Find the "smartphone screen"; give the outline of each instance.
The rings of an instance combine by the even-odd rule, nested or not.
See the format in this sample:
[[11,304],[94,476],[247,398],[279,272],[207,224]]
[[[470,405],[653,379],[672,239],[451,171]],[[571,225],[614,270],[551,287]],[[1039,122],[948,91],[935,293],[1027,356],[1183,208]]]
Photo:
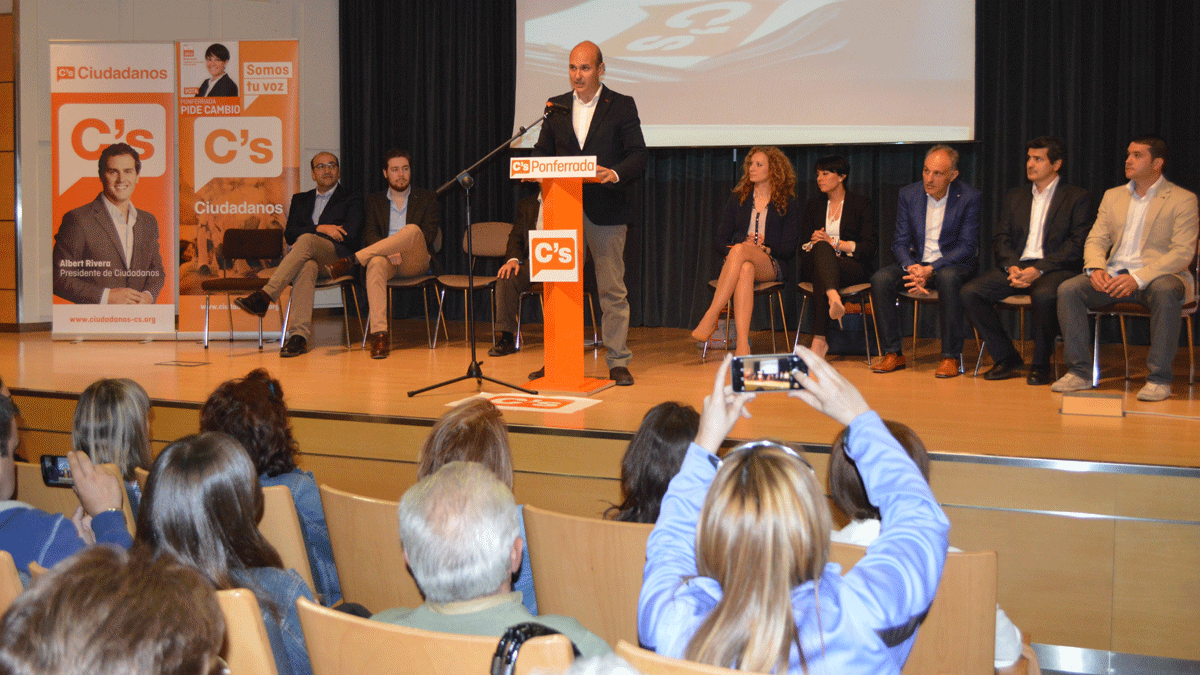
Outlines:
[[795,390],[803,388],[790,372],[794,369],[804,373],[808,372],[807,365],[795,354],[775,354],[771,355],[734,357],[731,369],[732,388],[736,392],[769,392]]
[[74,485],[69,462],[66,456],[48,455],[41,455],[41,469],[44,485],[52,487],[70,487]]

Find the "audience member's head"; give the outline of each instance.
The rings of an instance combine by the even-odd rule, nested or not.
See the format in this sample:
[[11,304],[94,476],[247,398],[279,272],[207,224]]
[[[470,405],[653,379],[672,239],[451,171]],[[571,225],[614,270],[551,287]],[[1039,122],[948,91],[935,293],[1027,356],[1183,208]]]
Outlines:
[[791,449],[765,440],[740,446],[727,453],[709,489],[699,517],[696,539],[697,572],[720,583],[722,598],[691,639],[686,650],[686,659],[711,664],[736,664],[741,669],[759,672],[788,669],[790,647],[798,638],[790,591],[808,580],[817,581],[829,555],[831,519],[825,496],[811,467]]
[[200,431],[217,431],[230,435],[243,446],[255,465],[256,475],[272,477],[295,470],[298,445],[293,436],[281,383],[262,368],[251,371],[243,378],[226,381],[217,387],[201,408]]
[[477,462],[487,466],[511,491],[513,484],[513,474],[511,453],[506,426],[501,411],[486,399],[476,398],[454,408],[441,417],[431,430],[421,451],[417,476],[419,480],[431,475],[444,465],[454,461]]
[[463,601],[509,591],[512,576],[520,564],[523,544],[519,537],[518,512],[511,491],[489,468],[478,462],[455,461],[444,465],[431,475],[423,478],[402,496],[398,509],[401,541],[414,578],[429,602],[442,603]]
[[150,400],[143,387],[130,378],[100,379],[87,387],[80,396],[74,415],[72,434],[73,449],[86,453],[95,464],[111,463],[116,465],[127,482],[135,480],[134,468],[149,469],[151,462],[150,433]]
[[199,569],[219,590],[234,587],[230,573],[236,570],[260,567],[282,567],[281,558],[256,527],[263,514],[263,495],[254,467],[248,455],[235,439],[220,432],[204,432],[182,438],[167,446],[158,457],[151,468],[137,519],[135,547],[169,553]]
[[[846,455],[847,429],[842,429],[835,438],[831,447],[827,483],[830,494],[836,506],[851,520],[877,520],[881,518],[880,511],[870,500],[855,462]],[[929,477],[929,460],[925,446],[915,432],[903,423],[885,420],[886,427],[912,459],[927,481]]]
[[656,522],[661,501],[671,480],[678,472],[689,445],[696,436],[699,423],[699,413],[691,406],[675,402],[665,402],[651,408],[646,414],[625,453],[622,461],[621,476],[622,504],[609,509],[607,515],[618,521],[649,523]]
[[0,672],[18,675],[93,675],[99,673],[130,675],[208,675],[224,640],[225,624],[212,585],[197,571],[166,556],[131,555],[114,547],[98,546],[83,551],[55,566],[14,601],[0,621]]

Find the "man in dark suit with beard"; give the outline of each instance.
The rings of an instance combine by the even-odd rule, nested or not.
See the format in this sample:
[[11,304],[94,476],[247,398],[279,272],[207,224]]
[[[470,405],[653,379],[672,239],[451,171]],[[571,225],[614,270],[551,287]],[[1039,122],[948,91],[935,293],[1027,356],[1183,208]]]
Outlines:
[[[574,91],[549,99],[558,110],[569,110],[570,114],[553,115],[545,122],[534,150],[536,156],[597,156],[597,182],[583,185],[583,237],[594,262],[602,314],[602,333],[610,379],[620,386],[633,385],[633,378],[627,367],[633,356],[627,346],[629,307],[624,278],[624,250],[627,228],[632,219],[628,206],[628,185],[642,176],[648,159],[636,105],[632,98],[615,92],[601,84],[600,79],[605,71],[602,54],[596,44],[586,41],[575,46],[569,56],[569,77]],[[539,370],[533,378],[543,375]]]
[[962,289],[961,298],[969,316],[980,332],[994,364],[983,376],[988,380],[1000,380],[1019,376],[1024,363],[1001,325],[995,303],[1009,296],[1029,295],[1032,307],[1034,352],[1026,383],[1030,385],[1043,385],[1052,383],[1050,363],[1058,330],[1057,311],[1057,289],[1062,282],[1081,272],[1083,244],[1094,216],[1087,190],[1060,181],[1060,173],[1067,154],[1063,141],[1056,137],[1040,137],[1027,142],[1026,174],[1032,185],[1015,188],[1006,195],[993,243],[997,267],[969,282]]
[[311,333],[311,319],[316,279],[332,276],[328,267],[357,248],[363,219],[362,199],[340,184],[340,167],[337,159],[332,153],[322,152],[313,157],[310,163],[317,188],[292,196],[284,238],[292,246],[264,288],[235,301],[238,307],[258,317],[264,317],[272,302],[276,302],[285,286],[292,284],[291,309],[286,329],[288,337],[280,352],[281,357],[294,357],[305,353]]
[[353,255],[342,258],[332,266],[331,273],[335,277],[350,273],[358,266],[365,266],[365,283],[369,304],[369,327],[368,340],[371,346],[371,357],[377,359],[387,358],[390,350],[387,309],[387,282],[394,277],[412,277],[428,274],[436,241],[440,231],[440,209],[435,192],[411,186],[411,157],[405,150],[390,150],[384,157],[383,172],[389,188],[382,192],[368,195],[365,201],[366,219],[363,235],[363,248]]

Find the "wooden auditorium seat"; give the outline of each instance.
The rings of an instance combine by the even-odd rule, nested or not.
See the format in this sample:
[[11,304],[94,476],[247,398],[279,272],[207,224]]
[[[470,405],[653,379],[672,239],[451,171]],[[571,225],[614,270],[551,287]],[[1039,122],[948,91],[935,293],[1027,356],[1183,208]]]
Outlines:
[[[392,675],[425,675],[431,673],[488,673],[499,641],[496,637],[474,636],[433,632],[366,619],[322,607],[301,597],[297,606],[314,675],[343,675],[347,673],[372,673]],[[538,668],[553,673],[562,672],[574,659],[570,640],[565,635],[557,634],[529,639],[520,649],[515,671],[517,675],[526,675]]]
[[295,570],[306,583],[312,593],[316,592],[306,545],[291,491],[286,485],[263,487],[264,505],[263,517],[259,524],[259,530],[281,556],[284,567]]
[[261,613],[260,606],[254,594],[246,589],[217,590],[217,597],[226,625],[226,642],[223,656],[232,675],[278,675],[275,661]]
[[653,524],[629,523],[560,514],[525,505],[524,520],[539,612],[573,617],[611,645],[623,639],[637,644],[637,609],[645,562],[646,542]]
[[320,493],[344,600],[361,604],[376,612],[395,607],[417,607],[425,601],[407,568],[399,538],[398,502],[369,498],[321,485]]

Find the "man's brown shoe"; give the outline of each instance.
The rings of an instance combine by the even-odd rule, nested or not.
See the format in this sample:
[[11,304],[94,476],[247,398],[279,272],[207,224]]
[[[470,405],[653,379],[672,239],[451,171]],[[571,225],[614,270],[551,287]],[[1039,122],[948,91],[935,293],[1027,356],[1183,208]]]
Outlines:
[[887,373],[906,368],[905,360],[902,354],[894,354],[890,353],[885,355],[882,359],[872,366],[872,371],[878,373]]
[[348,275],[352,272],[358,264],[357,258],[354,255],[339,259],[330,266],[330,274],[332,278],[336,278]]
[[385,330],[368,334],[368,340],[371,346],[371,359],[383,359],[388,357],[390,350],[390,342],[388,333]]
[[946,357],[948,358],[943,358],[935,373],[935,377],[945,379],[955,377],[960,374],[958,359]]

